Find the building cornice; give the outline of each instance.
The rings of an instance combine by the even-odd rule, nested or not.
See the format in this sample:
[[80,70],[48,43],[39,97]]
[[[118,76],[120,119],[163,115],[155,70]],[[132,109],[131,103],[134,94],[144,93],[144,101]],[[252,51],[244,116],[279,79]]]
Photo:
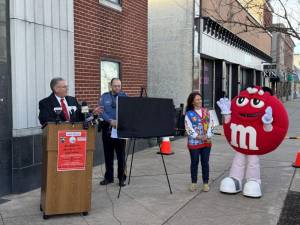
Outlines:
[[272,57],[264,52],[245,41],[232,32],[216,22],[209,17],[202,17],[203,19],[203,32],[215,37],[216,38],[234,47],[238,48],[267,62],[272,62]]

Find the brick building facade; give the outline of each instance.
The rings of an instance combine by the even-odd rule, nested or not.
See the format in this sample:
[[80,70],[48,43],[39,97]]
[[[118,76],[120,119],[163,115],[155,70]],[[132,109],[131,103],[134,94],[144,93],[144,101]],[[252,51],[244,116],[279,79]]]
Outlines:
[[92,0],[78,0],[74,2],[74,11],[75,51],[75,94],[79,100],[85,100],[89,103],[93,104],[97,104],[100,89],[101,71],[101,61],[108,61],[120,63],[120,76],[123,82],[123,89],[131,96],[135,96],[139,94],[141,87],[147,86],[147,0],[134,1],[124,0],[117,8],[112,5],[106,5],[104,1]]
[[[273,61],[276,65],[277,79],[270,79],[270,86],[276,94],[281,100],[288,100],[292,98],[292,89],[293,89],[291,80],[289,80],[293,73],[293,54],[295,45],[291,37],[287,34],[277,32],[273,32],[272,45],[272,55]],[[277,26],[284,27],[284,24],[273,24],[273,26]]]
[[253,12],[244,8],[240,0],[209,0],[203,1],[199,0],[189,1],[183,0],[171,1],[149,0],[149,70],[148,77],[149,91],[157,96],[166,96],[174,99],[176,104],[185,103],[188,95],[191,91],[201,91],[203,100],[203,105],[208,108],[219,110],[215,102],[225,95],[232,99],[239,91],[253,84],[264,85],[265,81],[262,75],[262,62],[271,62],[271,34],[256,27],[246,29],[243,24],[252,23],[259,25],[272,21],[271,9],[265,0],[253,0],[260,5],[259,12]]
[[215,87],[215,91],[210,95],[210,106],[215,108],[218,113],[219,109],[216,105],[216,101],[225,95],[232,99],[235,96],[242,90],[251,85],[264,85],[265,81],[262,75],[262,62],[271,62],[271,43],[272,35],[259,27],[264,24],[268,24],[272,19],[271,9],[265,0],[256,0],[252,1],[253,6],[248,8],[244,6],[245,1],[229,0],[210,0],[208,1],[202,1],[201,10],[201,16],[203,20],[200,24],[202,47],[200,53],[202,61],[203,71],[202,75],[212,79],[211,85],[207,89]]
[[273,9],[269,2],[266,2],[264,5],[263,23],[263,24],[265,27],[269,27],[272,26],[273,22],[273,17],[272,13]]
[[[124,90],[131,96],[139,95],[141,87],[147,85],[147,0],[134,1],[128,0],[40,0],[36,1],[0,0],[0,80],[0,107],[0,138],[0,196],[10,193],[21,193],[39,187],[41,182],[42,158],[42,131],[38,119],[38,101],[50,95],[51,91],[49,83],[52,78],[60,76],[68,81],[69,89],[69,95],[77,97],[79,101],[86,101],[91,106],[96,106],[100,93],[108,90],[108,84],[111,78],[118,76],[122,78]],[[94,164],[103,163],[103,155],[100,135],[97,135],[96,151],[94,157]],[[142,143],[136,146],[140,149],[146,146]]]

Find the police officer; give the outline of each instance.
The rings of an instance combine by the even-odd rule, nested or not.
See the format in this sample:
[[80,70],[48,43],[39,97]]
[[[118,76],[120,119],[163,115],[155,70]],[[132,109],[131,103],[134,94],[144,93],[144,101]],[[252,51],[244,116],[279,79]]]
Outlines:
[[116,127],[117,122],[116,119],[116,101],[118,96],[128,96],[123,92],[121,90],[121,80],[118,78],[113,78],[111,81],[111,91],[104,93],[100,98],[99,104],[103,109],[102,117],[104,121],[102,125],[102,135],[104,150],[105,164],[106,170],[104,178],[100,183],[100,185],[106,185],[114,182],[114,170],[113,166],[114,156],[114,151],[116,151],[117,158],[118,162],[118,177],[120,186],[125,186],[125,181],[126,177],[124,173],[125,165],[125,150],[126,140],[122,139],[114,138],[111,137],[111,129]]

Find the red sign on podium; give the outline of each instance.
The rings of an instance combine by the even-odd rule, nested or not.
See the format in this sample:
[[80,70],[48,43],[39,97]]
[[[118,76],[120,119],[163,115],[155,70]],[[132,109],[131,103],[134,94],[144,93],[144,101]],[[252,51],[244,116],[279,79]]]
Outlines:
[[82,130],[80,131],[59,131],[58,134],[58,150],[57,167],[57,171],[64,171],[81,170],[85,170],[86,160],[86,153],[87,135],[87,131]]

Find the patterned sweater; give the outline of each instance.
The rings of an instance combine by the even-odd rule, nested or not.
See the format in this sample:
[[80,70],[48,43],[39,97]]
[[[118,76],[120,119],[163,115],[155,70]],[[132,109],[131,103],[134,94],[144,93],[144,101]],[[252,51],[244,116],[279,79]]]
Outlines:
[[[202,109],[197,112],[195,110],[191,110],[186,112],[185,121],[185,125],[186,131],[188,135],[188,147],[190,150],[195,149],[200,149],[206,147],[211,147],[211,142],[210,138],[211,138],[210,116],[208,110],[204,108],[200,108]],[[204,140],[199,140],[195,138],[200,135],[200,136],[204,136],[208,139]]]

